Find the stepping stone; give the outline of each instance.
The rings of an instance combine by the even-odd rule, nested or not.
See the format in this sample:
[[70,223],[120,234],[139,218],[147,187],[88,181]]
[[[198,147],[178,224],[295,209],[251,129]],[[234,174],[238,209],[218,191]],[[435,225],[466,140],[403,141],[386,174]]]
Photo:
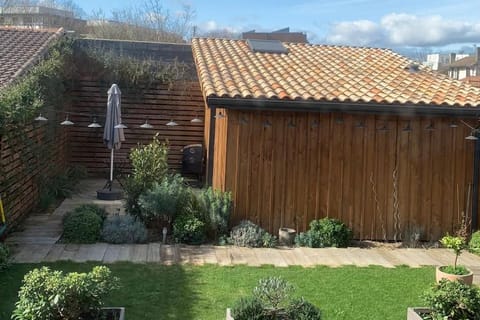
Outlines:
[[147,262],[152,263],[157,263],[161,262],[161,251],[160,253],[161,248],[161,244],[159,243],[150,243],[148,244],[147,257]]
[[38,263],[43,261],[53,245],[31,244],[27,245],[22,245],[17,253],[13,257],[13,261],[17,263]]

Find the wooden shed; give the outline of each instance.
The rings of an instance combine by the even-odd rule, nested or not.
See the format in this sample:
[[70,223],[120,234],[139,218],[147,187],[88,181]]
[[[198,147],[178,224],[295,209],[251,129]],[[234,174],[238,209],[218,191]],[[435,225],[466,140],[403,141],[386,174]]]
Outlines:
[[452,232],[464,214],[471,220],[473,229],[478,229],[478,168],[480,156],[480,140],[476,140],[480,101],[480,89],[433,72],[387,49],[317,45],[251,40],[193,39],[193,53],[206,106],[205,138],[207,150],[207,179],[215,188],[232,192],[234,201],[233,225],[246,218],[275,233],[279,227],[291,227],[300,231],[307,230],[310,220],[326,217],[338,218],[350,226],[358,239],[399,240],[414,231],[421,233],[424,240],[435,240],[446,232]]

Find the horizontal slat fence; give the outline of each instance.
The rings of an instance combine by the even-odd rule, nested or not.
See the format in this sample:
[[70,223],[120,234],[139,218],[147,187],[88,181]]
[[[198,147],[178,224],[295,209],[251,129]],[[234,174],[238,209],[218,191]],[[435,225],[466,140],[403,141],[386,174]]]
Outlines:
[[57,126],[53,122],[48,123],[35,123],[20,129],[16,128],[1,138],[0,160],[2,171],[0,190],[2,197],[8,226],[16,224],[20,219],[34,208],[39,198],[39,190],[38,186],[41,179],[53,172],[61,173],[67,167],[67,131],[62,127]]
[[214,174],[214,186],[220,189],[231,190],[235,201],[235,206],[232,225],[243,219],[250,219],[275,234],[280,227],[291,227],[301,231],[307,230],[310,220],[326,217],[338,218],[350,226],[358,239],[387,240],[399,240],[414,232],[420,231],[424,240],[436,240],[446,232],[452,232],[459,222],[460,213],[471,211],[474,142],[464,139],[470,133],[469,128],[460,124],[456,127],[450,127],[451,119],[441,118],[406,118],[323,113],[256,112],[228,110],[226,119],[217,119],[219,131],[226,131],[227,141],[222,137],[217,140],[221,148],[226,146],[226,156],[215,153]]
[[[179,81],[170,87],[165,84],[155,84],[145,88],[139,87],[134,90],[120,87],[122,94],[121,99],[122,121],[128,128],[124,129],[125,139],[120,149],[115,151],[115,162],[128,170],[129,166],[128,156],[131,149],[140,144],[148,144],[157,132],[160,140],[169,142],[169,167],[173,170],[181,169],[182,148],[190,144],[203,144],[204,123],[192,123],[191,120],[196,117],[204,120],[204,104],[198,81]],[[74,88],[70,93],[72,98],[72,107],[70,117],[75,124],[69,128],[70,163],[85,166],[90,174],[96,176],[107,176],[109,166],[110,152],[103,143],[103,128],[87,128],[95,115],[99,124],[104,125],[107,101],[107,92],[111,84],[95,78],[83,77],[76,81]],[[145,129],[139,127],[147,120],[155,128]],[[179,126],[165,126],[171,120],[175,121]]]

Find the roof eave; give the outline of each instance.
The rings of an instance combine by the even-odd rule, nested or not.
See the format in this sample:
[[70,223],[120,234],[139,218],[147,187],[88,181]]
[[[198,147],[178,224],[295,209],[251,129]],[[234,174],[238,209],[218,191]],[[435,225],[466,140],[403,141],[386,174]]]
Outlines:
[[366,103],[359,103],[335,101],[295,100],[254,99],[235,98],[223,97],[207,97],[207,105],[211,107],[231,109],[267,110],[276,111],[301,111],[324,112],[346,112],[409,116],[415,115],[432,116],[478,117],[480,116],[480,105],[477,107],[462,107],[406,104],[388,104]]

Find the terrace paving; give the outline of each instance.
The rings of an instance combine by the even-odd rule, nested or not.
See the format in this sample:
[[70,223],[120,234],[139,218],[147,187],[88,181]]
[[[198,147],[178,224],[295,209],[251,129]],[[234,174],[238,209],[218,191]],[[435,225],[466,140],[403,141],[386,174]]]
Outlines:
[[[108,264],[123,261],[129,261],[135,263],[157,263],[166,265],[179,264],[191,264],[195,265],[212,264],[227,266],[244,264],[249,266],[272,265],[279,267],[296,266],[310,267],[320,265],[335,267],[350,265],[362,267],[376,265],[391,268],[401,265],[413,267],[445,265],[453,262],[454,254],[447,249],[437,248],[401,248],[389,246],[382,246],[367,248],[352,247],[348,248],[327,248],[317,249],[300,247],[296,248],[285,247],[271,248],[246,248],[231,246],[219,246],[209,245],[191,246],[179,244],[163,244],[159,242],[144,244],[125,244],[119,245],[103,243],[89,244],[66,244],[58,243],[62,230],[61,225],[63,214],[81,204],[95,203],[106,208],[109,213],[123,212],[123,201],[101,201],[96,199],[96,190],[102,188],[103,180],[86,180],[81,183],[79,190],[71,199],[67,199],[51,214],[34,214],[26,219],[21,230],[10,234],[6,240],[13,249],[13,263],[37,263],[67,260],[78,262],[94,261]],[[460,258],[460,263],[474,271],[474,282],[480,285],[480,257],[465,251]]]

